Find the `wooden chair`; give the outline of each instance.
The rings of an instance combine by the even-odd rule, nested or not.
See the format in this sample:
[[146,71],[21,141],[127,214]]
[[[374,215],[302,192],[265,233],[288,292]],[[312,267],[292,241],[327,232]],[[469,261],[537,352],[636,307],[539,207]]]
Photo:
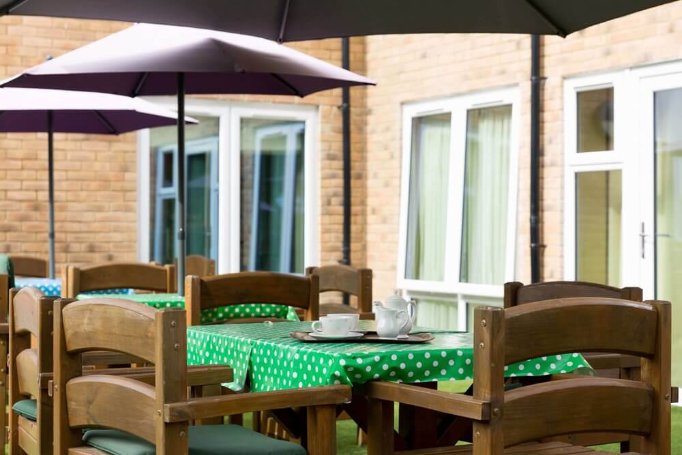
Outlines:
[[[574,446],[564,442],[535,442],[547,437],[590,432],[610,431],[641,436],[637,449],[641,453],[670,455],[670,411],[671,322],[669,302],[651,301],[642,303],[619,299],[578,297],[535,302],[509,308],[479,308],[475,309],[474,350],[474,396],[445,393],[404,384],[372,382],[367,385],[366,392],[370,398],[369,419],[369,455],[393,453],[393,433],[386,428],[392,428],[394,401],[473,419],[473,445],[438,448],[432,453],[515,454],[593,453],[592,449]],[[522,360],[581,351],[596,351],[626,353],[641,357],[641,381],[577,375],[570,379],[551,381],[505,390],[504,366]]]
[[185,263],[185,275],[206,276],[215,275],[215,260],[199,255],[187,255]]
[[80,268],[75,266],[66,266],[65,275],[62,293],[62,297],[74,298],[81,293],[89,291],[126,288],[156,292],[165,292],[170,293],[177,292],[175,266],[171,265],[164,266],[147,263],[111,263]]
[[[202,277],[194,276],[187,276],[185,280],[185,306],[187,313],[188,325],[200,325],[201,310],[233,305],[251,303],[265,303],[286,305],[303,310],[305,320],[317,320],[319,313],[319,288],[317,276],[301,276],[272,272],[240,272],[236,273]],[[246,319],[231,319],[226,322],[261,322],[264,318],[248,318]]]
[[[9,377],[9,397],[10,417],[9,421],[10,453],[45,454],[52,453],[52,399],[48,393],[48,376],[52,371],[52,313],[54,297],[45,297],[38,289],[28,287],[19,290],[13,289],[11,297],[9,323],[10,328],[9,341],[10,346],[9,355],[10,372]],[[35,341],[32,346],[32,337]]]
[[13,264],[14,270],[14,274],[17,276],[43,278],[47,278],[49,275],[49,268],[47,260],[40,258],[26,256],[10,255],[10,258]]
[[[619,288],[601,284],[587,282],[553,281],[526,285],[519,282],[509,282],[504,284],[504,307],[507,308],[522,304],[544,300],[572,297],[600,297],[617,298],[641,302],[643,298],[642,288],[630,287]],[[585,358],[600,376],[605,376],[637,379],[639,372],[639,359],[633,356],[615,354],[593,353],[585,353]]]
[[356,306],[352,306],[341,303],[320,303],[320,315],[324,315],[332,313],[360,313],[362,318],[372,318],[372,270],[365,268],[358,269],[345,265],[337,264],[314,267],[308,267],[306,270],[306,275],[315,275],[319,277],[319,291],[322,293],[332,291],[340,292],[346,295],[356,297]]
[[9,256],[0,254],[0,439],[4,444],[7,440],[7,435],[8,415],[6,409],[8,394],[7,382],[8,376],[8,368],[7,361],[9,341],[9,327],[8,318],[9,310],[10,290],[14,285],[14,279],[13,264]]
[[[142,304],[120,299],[93,298],[80,301],[58,300],[55,304],[55,359],[54,394],[55,416],[55,454],[100,454],[125,440],[137,447],[146,447],[150,453],[169,454],[188,454],[188,448],[204,447],[202,453],[306,453],[301,447],[288,442],[273,440],[265,436],[235,425],[189,426],[190,420],[292,406],[308,406],[309,437],[307,450],[312,454],[333,454],[336,446],[334,421],[336,405],[350,399],[350,387],[339,386],[187,399],[186,312],[178,309],[155,310]],[[81,376],[81,352],[103,348],[130,354],[142,358],[155,365],[155,385],[148,385],[132,378],[99,374]],[[83,434],[82,429],[95,427],[106,429],[90,430]]]

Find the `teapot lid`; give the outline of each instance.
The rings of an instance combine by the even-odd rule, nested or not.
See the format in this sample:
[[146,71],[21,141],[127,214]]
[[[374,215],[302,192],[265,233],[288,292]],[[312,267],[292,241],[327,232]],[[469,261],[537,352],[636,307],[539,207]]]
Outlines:
[[401,297],[398,290],[396,290],[393,294],[389,295],[385,300],[385,303],[390,305],[392,303],[404,303],[408,301]]

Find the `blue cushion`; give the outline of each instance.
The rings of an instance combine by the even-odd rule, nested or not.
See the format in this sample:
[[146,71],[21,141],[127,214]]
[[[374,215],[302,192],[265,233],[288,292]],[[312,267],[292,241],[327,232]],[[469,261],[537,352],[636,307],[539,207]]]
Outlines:
[[[299,445],[285,441],[274,439],[237,425],[201,425],[203,426],[189,426],[189,455],[196,455],[237,454],[282,455],[305,455],[306,451]],[[155,455],[156,451],[154,445],[128,433],[114,430],[88,430],[83,437],[83,441],[89,445],[110,454],[117,455]]]
[[37,404],[36,400],[27,399],[16,402],[12,407],[13,411],[18,414],[28,419],[33,421],[37,421]]
[[9,284],[9,288],[15,288],[13,265],[11,259],[6,254],[0,254],[0,274],[4,274],[8,275]]

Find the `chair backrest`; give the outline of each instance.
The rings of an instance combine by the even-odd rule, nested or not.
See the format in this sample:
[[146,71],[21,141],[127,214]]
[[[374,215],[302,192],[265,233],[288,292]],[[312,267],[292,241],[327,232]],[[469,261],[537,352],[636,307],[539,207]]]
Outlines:
[[304,310],[304,320],[314,320],[318,318],[319,312],[319,280],[317,276],[300,276],[289,274],[273,272],[238,272],[240,273],[225,274],[203,277],[187,276],[185,283],[185,308],[187,312],[188,325],[199,325],[202,310],[226,306],[251,303],[281,304]]
[[[125,431],[156,445],[157,453],[172,454],[187,454],[188,422],[166,423],[157,414],[166,404],[185,400],[187,392],[186,355],[186,328],[184,311],[179,309],[154,310],[146,305],[120,299],[92,298],[80,301],[61,299],[54,304],[55,344],[54,404],[55,408],[55,453],[66,454],[69,447],[82,446],[82,429],[101,426]],[[145,360],[155,365],[155,387],[128,377],[99,374],[83,376],[81,366],[83,352],[98,351],[102,349],[125,353]]]
[[199,255],[187,255],[185,263],[185,274],[188,275],[204,276],[215,275],[215,260]]
[[[36,408],[36,420],[28,419],[10,410],[10,441],[11,453],[19,453],[19,446],[27,453],[52,453],[52,434],[53,428],[52,399],[48,394],[46,374],[52,372],[53,358],[52,345],[53,320],[52,315],[54,298],[45,296],[35,288],[28,287],[19,290],[13,289],[10,297],[9,336],[9,409],[19,402],[26,403],[30,400],[35,400]],[[32,345],[32,337],[35,341]]]
[[357,300],[358,311],[362,313],[368,313],[372,312],[372,270],[367,268],[355,268],[347,265],[337,264],[314,267],[308,267],[306,270],[306,275],[315,275],[319,277],[319,292],[337,291],[358,297]]
[[47,278],[49,275],[48,261],[44,259],[40,258],[26,256],[10,255],[13,264],[15,276],[19,276],[43,278]]
[[148,263],[110,263],[81,268],[74,266],[67,266],[62,294],[63,297],[74,298],[80,293],[89,291],[125,288],[158,292],[177,292],[175,266],[171,265],[159,265]]
[[575,281],[552,281],[525,285],[519,282],[507,282],[504,286],[504,307],[506,308],[521,304],[543,300],[571,297],[600,297],[619,298],[627,300],[642,301],[642,289],[637,287],[629,287],[619,288],[596,283]]
[[[501,454],[502,447],[559,435],[604,431],[643,435],[642,453],[670,454],[670,373],[671,351],[670,336],[671,324],[669,303],[660,301],[636,302],[624,299],[578,297],[540,301],[504,309],[487,307],[475,309],[474,345],[476,349],[474,360],[474,397],[491,403],[490,421],[474,423],[474,454]],[[576,375],[575,378],[541,383],[504,391],[504,366],[522,360],[582,351],[625,353],[641,357],[642,368],[641,381]]]

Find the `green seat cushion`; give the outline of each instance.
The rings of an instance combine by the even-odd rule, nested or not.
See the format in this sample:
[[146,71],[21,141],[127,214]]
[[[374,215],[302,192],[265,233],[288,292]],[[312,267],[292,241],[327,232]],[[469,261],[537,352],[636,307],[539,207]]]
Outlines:
[[9,288],[13,288],[15,287],[13,267],[11,259],[6,254],[0,254],[0,274],[4,274],[8,275]]
[[[189,455],[241,454],[246,455],[252,454],[269,455],[303,455],[307,452],[299,445],[284,441],[274,439],[237,425],[204,425],[204,426],[189,426]],[[155,455],[156,451],[154,445],[128,433],[114,430],[88,430],[83,437],[83,441],[89,445],[105,452],[116,455]]]
[[37,404],[36,400],[27,399],[16,402],[12,407],[13,411],[18,414],[28,419],[33,421],[37,421]]

